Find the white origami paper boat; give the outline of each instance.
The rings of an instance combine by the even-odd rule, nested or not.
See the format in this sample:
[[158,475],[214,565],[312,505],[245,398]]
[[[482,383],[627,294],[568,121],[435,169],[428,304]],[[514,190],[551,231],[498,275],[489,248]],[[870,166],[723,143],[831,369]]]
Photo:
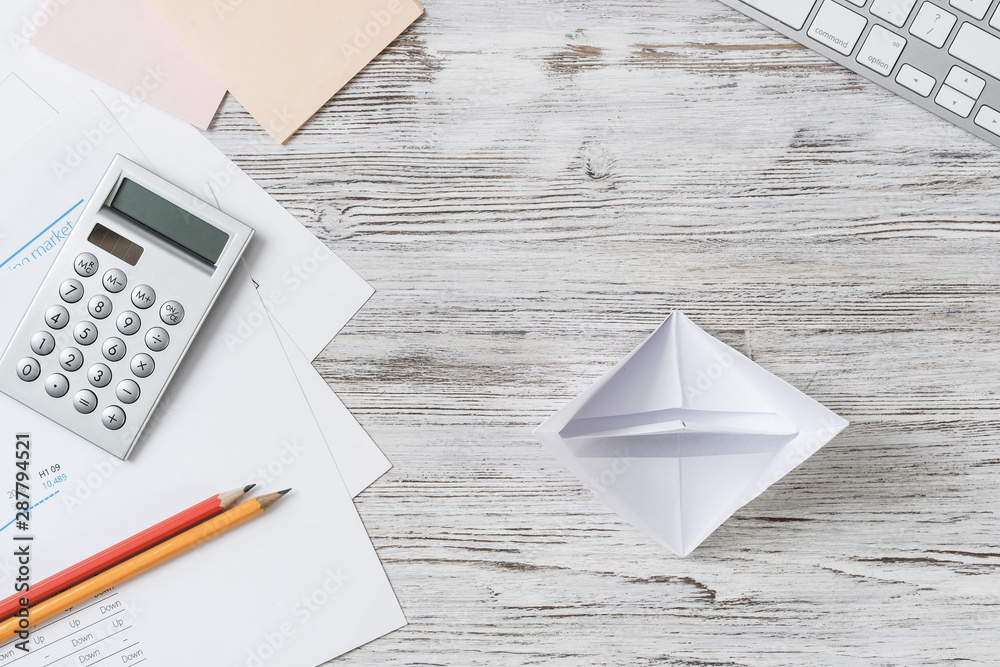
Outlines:
[[677,554],[685,557],[731,515],[831,440],[848,422],[707,333],[677,311],[612,370],[537,428],[534,434],[606,505]]

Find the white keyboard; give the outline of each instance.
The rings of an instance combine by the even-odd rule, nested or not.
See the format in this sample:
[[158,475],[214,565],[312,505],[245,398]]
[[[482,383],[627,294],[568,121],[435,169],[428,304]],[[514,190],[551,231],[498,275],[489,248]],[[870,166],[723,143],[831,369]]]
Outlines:
[[995,145],[1000,146],[1000,0],[720,0],[799,42]]

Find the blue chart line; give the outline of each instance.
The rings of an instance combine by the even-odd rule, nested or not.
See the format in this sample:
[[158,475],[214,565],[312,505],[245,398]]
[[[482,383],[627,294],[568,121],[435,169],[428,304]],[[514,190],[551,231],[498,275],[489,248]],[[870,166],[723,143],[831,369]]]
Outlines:
[[85,202],[82,199],[73,206],[42,231],[9,257],[2,263],[0,263],[0,269],[7,264],[39,238],[47,232],[54,226],[63,220],[67,216]]
[[[58,490],[53,493],[32,505],[29,511],[33,510],[41,504],[58,494],[60,491]],[[0,528],[0,532],[11,526],[15,521],[17,519],[12,519],[12,520]]]

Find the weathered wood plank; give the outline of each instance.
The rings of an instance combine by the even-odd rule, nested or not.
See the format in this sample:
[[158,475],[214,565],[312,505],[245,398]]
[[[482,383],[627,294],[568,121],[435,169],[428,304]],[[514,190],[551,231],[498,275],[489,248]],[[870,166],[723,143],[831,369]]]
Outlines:
[[[427,15],[332,101],[286,146],[275,146],[236,103],[229,100],[208,136],[375,286],[379,292],[316,363],[396,466],[357,502],[409,618],[410,626],[345,657],[340,664],[915,665],[1000,663],[1000,418],[1000,280],[999,151],[711,0],[684,3],[623,1],[546,3],[478,1],[427,3]],[[619,360],[673,309],[682,309],[702,327],[854,422],[847,431],[737,514],[687,559],[674,558],[609,512],[530,438],[531,429]]]

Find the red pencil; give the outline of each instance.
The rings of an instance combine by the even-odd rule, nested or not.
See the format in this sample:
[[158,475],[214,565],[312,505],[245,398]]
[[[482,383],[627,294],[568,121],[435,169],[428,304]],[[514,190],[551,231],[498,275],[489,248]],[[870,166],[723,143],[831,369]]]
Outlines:
[[19,600],[23,597],[29,597],[31,606],[72,587],[93,576],[122,562],[224,511],[255,485],[251,484],[245,487],[213,496],[159,523],[36,584],[32,584],[27,592],[18,593],[0,602],[0,620],[13,616],[21,607]]

